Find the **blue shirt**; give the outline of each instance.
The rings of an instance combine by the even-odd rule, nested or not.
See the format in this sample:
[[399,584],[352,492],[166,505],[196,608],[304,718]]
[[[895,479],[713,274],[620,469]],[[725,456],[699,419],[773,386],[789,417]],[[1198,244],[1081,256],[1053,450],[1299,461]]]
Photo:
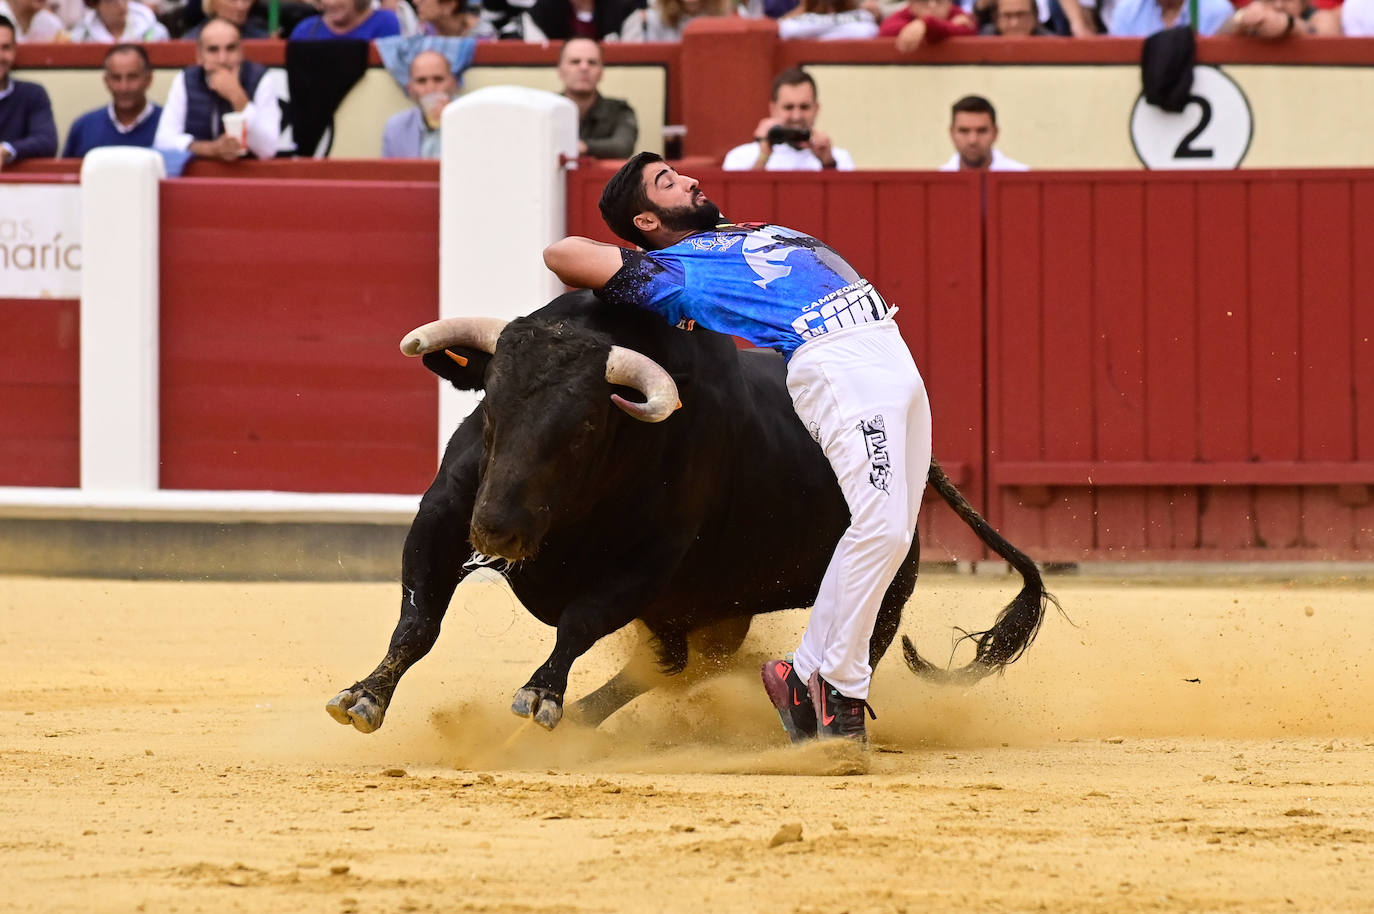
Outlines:
[[885,318],[890,309],[879,293],[833,250],[817,239],[779,225],[751,224],[723,225],[714,230],[694,234],[667,248],[650,252],[624,251],[622,267],[599,292],[604,299],[652,310],[676,326],[690,328],[692,321],[710,329],[740,337],[757,346],[776,349],[788,357],[802,344],[835,330]]
[[325,25],[321,15],[312,16],[295,25],[289,37],[290,40],[319,40],[340,39],[371,40],[376,38],[400,35],[399,21],[394,11],[383,9],[376,9],[364,20],[346,33],[335,33]]
[[[1166,28],[1158,0],[1120,0],[1112,12],[1110,34],[1114,36],[1147,37]],[[1199,35],[1213,35],[1236,10],[1228,0],[1199,0]],[[1185,1],[1175,25],[1190,25],[1188,5]]]
[[62,152],[63,158],[82,158],[92,149],[103,146],[128,146],[153,147],[162,108],[149,101],[139,119],[130,130],[121,130],[116,124],[109,105],[86,113],[77,118],[70,127]]

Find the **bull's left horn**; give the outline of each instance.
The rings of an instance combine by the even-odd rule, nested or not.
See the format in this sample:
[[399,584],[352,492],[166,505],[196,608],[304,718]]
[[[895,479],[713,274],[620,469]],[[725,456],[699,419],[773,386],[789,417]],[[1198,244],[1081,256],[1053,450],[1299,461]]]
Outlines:
[[660,422],[666,419],[681,405],[676,384],[666,370],[653,360],[639,352],[619,346],[612,346],[606,368],[606,378],[609,383],[635,388],[645,395],[647,401],[642,404],[626,400],[618,395],[612,394],[612,401],[629,415],[643,422]]
[[460,346],[478,350],[490,354],[494,353],[498,337],[508,322],[504,319],[485,317],[465,317],[444,319],[428,323],[408,332],[400,343],[400,349],[406,356],[417,356],[455,346]]

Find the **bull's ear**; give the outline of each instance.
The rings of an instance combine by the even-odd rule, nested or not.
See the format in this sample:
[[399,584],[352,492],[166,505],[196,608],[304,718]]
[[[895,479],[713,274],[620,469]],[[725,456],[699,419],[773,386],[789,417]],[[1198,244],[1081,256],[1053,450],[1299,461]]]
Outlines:
[[[484,390],[485,373],[492,356],[482,351],[463,347],[453,347],[450,351],[441,350],[424,354],[422,360],[425,366],[434,373],[447,380],[460,390]],[[462,359],[466,364],[459,364]]]

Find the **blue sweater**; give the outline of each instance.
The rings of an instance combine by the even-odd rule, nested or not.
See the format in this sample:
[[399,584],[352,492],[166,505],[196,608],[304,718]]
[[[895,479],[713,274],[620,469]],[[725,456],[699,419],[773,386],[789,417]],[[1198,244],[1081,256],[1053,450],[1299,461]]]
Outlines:
[[336,34],[325,25],[321,15],[312,16],[303,20],[296,25],[289,36],[290,40],[328,40],[332,39],[353,40],[370,40],[381,37],[396,36],[400,34],[399,20],[393,11],[385,9],[376,9],[363,21],[346,33]]
[[7,143],[14,149],[14,160],[39,157],[54,157],[57,152],[57,134],[49,98],[42,85],[11,79],[13,91],[0,101],[0,142]]
[[123,134],[117,129],[110,116],[108,106],[96,109],[79,116],[72,124],[67,136],[62,153],[62,158],[82,158],[92,149],[103,146],[127,146],[152,147],[159,122],[162,108],[154,104],[152,114],[132,130]]

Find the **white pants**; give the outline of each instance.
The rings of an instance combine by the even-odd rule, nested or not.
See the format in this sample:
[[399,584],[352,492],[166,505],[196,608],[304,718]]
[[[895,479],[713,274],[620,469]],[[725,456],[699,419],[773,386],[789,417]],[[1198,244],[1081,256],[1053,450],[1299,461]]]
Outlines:
[[931,414],[923,381],[894,321],[884,320],[831,333],[802,345],[789,362],[786,381],[796,412],[820,444],[835,473],[850,511],[850,524],[834,550],[793,663],[804,682],[816,671],[843,695],[866,699],[870,684],[869,644],[882,598],[911,546],[931,456]]

